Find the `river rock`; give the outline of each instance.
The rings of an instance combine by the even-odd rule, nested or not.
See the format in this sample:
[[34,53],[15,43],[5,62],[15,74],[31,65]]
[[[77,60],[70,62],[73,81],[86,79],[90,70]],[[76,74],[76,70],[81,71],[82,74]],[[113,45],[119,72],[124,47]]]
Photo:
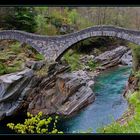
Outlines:
[[25,66],[34,70],[36,70],[40,69],[44,66],[46,62],[43,60],[41,61],[27,61],[25,65]]
[[102,66],[106,68],[111,67],[117,65],[121,62],[121,58],[128,50],[128,48],[124,46],[119,46],[121,47],[117,47],[117,48],[110,51],[107,51],[94,58],[94,61],[100,63],[101,65]]
[[129,51],[124,54],[121,58],[121,64],[126,65],[132,66],[132,53],[130,49]]
[[22,70],[24,71],[8,74],[1,76],[0,77],[0,119],[4,118],[5,116],[9,116],[13,114],[18,110],[20,105],[21,105],[23,99],[26,94],[29,93],[29,88],[28,86],[30,82],[33,75],[33,71],[29,69]]
[[87,64],[87,62],[94,59],[96,57],[93,55],[84,55],[84,56],[80,58],[80,60],[83,64]]
[[17,113],[21,110],[26,112],[27,111],[35,115],[39,112],[42,111],[44,115],[58,114],[63,115],[70,115],[76,112],[84,106],[94,101],[95,97],[95,96],[91,88],[92,85],[94,85],[94,81],[92,80],[94,76],[90,75],[90,77],[87,72],[81,70],[73,72],[69,72],[69,66],[66,66],[60,65],[56,63],[51,66],[48,70],[48,75],[40,76],[35,74],[34,70],[27,68],[21,72],[17,72],[0,76],[0,119],[3,119],[4,117],[13,115]]
[[57,75],[55,86],[51,87],[46,89],[45,87],[40,90],[41,94],[39,94],[33,99],[29,105],[28,110],[30,112],[33,114],[37,114],[40,110],[41,111],[46,115],[54,114],[65,115],[70,115],[82,108],[84,106],[94,101],[95,97],[95,95],[90,87],[90,86],[94,84],[94,82],[91,82],[91,78],[83,71],[77,71],[79,72],[68,73]]

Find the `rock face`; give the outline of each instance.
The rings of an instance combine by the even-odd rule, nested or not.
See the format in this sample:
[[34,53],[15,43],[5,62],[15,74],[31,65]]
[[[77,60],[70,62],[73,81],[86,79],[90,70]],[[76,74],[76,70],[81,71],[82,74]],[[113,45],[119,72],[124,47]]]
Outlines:
[[94,82],[92,82],[86,73],[87,72],[81,71],[77,71],[79,72],[72,73],[68,73],[62,74],[58,76],[54,87],[47,88],[47,90],[45,90],[45,87],[42,91],[41,89],[41,94],[38,94],[32,101],[29,105],[28,111],[32,113],[32,114],[36,114],[40,111],[41,111],[46,115],[55,113],[61,115],[70,115],[75,112],[82,108],[84,106],[94,101],[95,97],[95,96],[91,88],[90,87],[91,84],[94,84]]
[[[68,116],[76,112],[84,106],[89,104],[94,101],[95,95],[91,89],[91,85],[94,85],[92,74],[90,74],[85,71],[81,70],[74,72],[69,73],[69,67],[58,64],[52,64],[46,72],[49,75],[40,76],[36,75],[35,71],[41,68],[45,63],[44,61],[38,62],[31,61],[25,64],[29,67],[22,71],[6,75],[0,76],[0,119],[5,118],[3,117],[9,116],[16,113],[21,109],[25,109],[33,114],[37,114],[38,112],[42,111],[44,115],[48,115],[55,114],[64,115]],[[94,61],[101,63],[101,68],[104,69],[121,63],[127,65],[131,65],[131,53],[125,46],[121,46],[111,51],[108,51],[96,57],[92,56],[84,58],[83,59],[85,63],[90,59],[94,59]]]
[[125,89],[123,93],[123,96],[126,97],[129,93],[133,93],[135,91],[139,90],[139,78],[137,78],[132,74],[130,74],[128,81],[126,84]]
[[120,64],[122,61],[122,64],[126,64],[129,63],[128,58],[130,59],[130,57],[128,57],[128,54],[130,54],[130,52],[128,52],[128,48],[124,46],[119,46],[121,47],[117,47],[117,48],[110,51],[107,51],[98,56],[94,58],[94,61],[100,63],[101,65],[101,67],[107,68]]
[[129,51],[124,54],[121,58],[121,64],[126,65],[132,66],[132,53],[130,49]]
[[0,76],[0,119],[4,118],[4,117],[12,115],[16,113],[21,109],[26,110],[34,114],[36,114],[40,111],[42,111],[44,115],[56,114],[65,115],[69,115],[77,111],[83,107],[84,106],[94,101],[95,96],[93,92],[90,87],[94,82],[90,80],[91,76],[90,78],[85,71],[80,71],[72,73],[67,72],[69,69],[69,67],[57,65],[55,64],[49,68],[48,75],[42,76],[41,77],[36,75],[32,69],[27,68],[23,71]]
[[16,111],[19,109],[21,103],[22,104],[23,99],[30,90],[31,84],[33,87],[33,83],[31,83],[33,74],[33,71],[29,69],[26,69],[23,71],[10,74],[5,74],[7,75],[0,76],[0,119],[6,116],[10,116],[11,115]]

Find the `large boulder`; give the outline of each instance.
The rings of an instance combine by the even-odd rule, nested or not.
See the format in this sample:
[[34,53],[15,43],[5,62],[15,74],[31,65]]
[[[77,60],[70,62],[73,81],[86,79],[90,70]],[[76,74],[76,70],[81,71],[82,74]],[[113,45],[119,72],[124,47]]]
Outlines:
[[94,84],[94,82],[92,82],[90,77],[83,71],[78,71],[80,72],[68,73],[58,75],[55,84],[56,85],[52,87],[47,89],[41,89],[41,94],[38,94],[32,101],[29,105],[28,111],[32,113],[32,114],[36,114],[40,111],[41,111],[46,115],[54,114],[65,115],[70,115],[82,108],[84,106],[94,101],[95,97],[95,95],[90,87],[90,86]]
[[61,65],[55,64],[50,67],[48,71],[48,75],[40,75],[42,76],[36,75],[36,74],[34,70],[27,68],[21,72],[17,72],[0,76],[0,119],[2,119],[7,116],[10,116],[16,114],[22,109],[22,111],[28,111],[33,114],[35,115],[39,112],[42,111],[44,115],[58,114],[63,115],[68,115],[72,114],[80,109],[84,106],[94,101],[95,97],[95,96],[90,86],[94,84],[93,80],[93,77],[88,75],[89,74],[85,71],[80,70],[80,71],[70,73],[69,71],[69,67]]
[[29,87],[33,74],[33,71],[30,69],[26,69],[20,72],[13,73],[0,76],[0,119],[1,119],[6,116],[9,116],[13,114],[19,109],[24,97],[25,96],[29,93],[30,89],[30,85]]
[[121,47],[117,47],[117,48],[110,51],[107,51],[94,58],[94,61],[98,63],[100,63],[100,65],[106,68],[111,67],[117,65],[121,62],[121,58],[128,50],[128,48],[124,46],[119,46]]
[[120,62],[121,60],[121,64],[126,65],[132,66],[132,53],[130,49],[128,52],[127,52],[122,56]]

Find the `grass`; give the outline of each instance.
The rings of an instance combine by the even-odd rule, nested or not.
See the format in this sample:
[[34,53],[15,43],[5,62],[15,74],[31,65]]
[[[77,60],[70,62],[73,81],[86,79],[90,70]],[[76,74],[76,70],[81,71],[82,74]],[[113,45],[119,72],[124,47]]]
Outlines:
[[134,73],[134,75],[136,78],[140,78],[140,71],[138,71]]
[[74,71],[82,68],[83,66],[80,62],[80,54],[71,50],[68,51],[68,52],[64,54],[63,59],[69,64],[72,71]]
[[100,133],[140,133],[140,91],[135,91],[134,93],[129,95],[128,97],[128,101],[130,104],[130,105],[134,107],[134,111],[135,113],[132,119],[131,117],[131,120],[127,120],[127,122],[123,125],[122,126],[119,122],[115,122],[115,120],[112,124],[102,128],[99,128],[97,131]]
[[87,64],[87,67],[88,65],[91,70],[94,70],[100,65],[98,64],[92,60],[89,60]]
[[11,42],[7,45],[10,46],[4,49],[5,50],[0,51],[0,75],[7,74],[18,71],[22,70],[25,62],[30,60],[37,61],[44,60],[44,56],[41,54],[40,54],[34,49],[30,46],[25,44],[25,45],[21,47],[21,43],[17,42]]
[[21,61],[17,61],[15,62],[10,66],[9,66],[5,64],[0,62],[0,75],[6,74],[18,71],[22,69],[22,66],[21,66],[23,62]]
[[83,56],[84,55],[78,52],[73,50],[70,50],[64,54],[63,59],[64,60],[68,63],[71,68],[72,72],[73,71],[77,70],[82,69],[87,66],[91,69],[89,70],[95,70],[99,65],[100,64],[96,63],[91,59],[85,64],[83,64],[80,60],[81,56],[82,58]]
[[36,54],[34,58],[36,59],[36,61],[44,60],[46,58],[41,54]]
[[132,51],[133,61],[133,68],[134,72],[137,72],[138,68],[139,70],[140,58],[140,52],[139,54],[140,50],[140,46],[136,44],[132,43],[129,43],[128,46]]
[[21,51],[21,50],[19,42],[17,42],[15,43],[10,46],[10,50],[16,54],[20,53]]

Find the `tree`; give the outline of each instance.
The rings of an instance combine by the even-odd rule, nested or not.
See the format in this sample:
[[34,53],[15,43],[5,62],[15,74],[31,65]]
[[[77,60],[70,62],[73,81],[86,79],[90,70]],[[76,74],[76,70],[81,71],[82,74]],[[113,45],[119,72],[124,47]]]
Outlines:
[[17,7],[13,10],[15,10],[14,14],[13,14],[9,16],[9,14],[6,18],[6,22],[8,23],[7,29],[12,29],[23,30],[29,32],[35,32],[36,26],[35,17],[35,13],[33,9],[34,8],[22,7]]
[[53,121],[53,118],[51,117],[46,118],[48,119],[42,119],[42,117],[43,113],[41,112],[40,112],[36,115],[34,116],[28,112],[27,113],[27,117],[29,118],[25,119],[25,120],[23,124],[18,123],[18,124],[15,125],[14,123],[8,123],[7,126],[11,129],[18,133],[24,134],[28,133],[26,134],[52,134],[56,133],[60,134],[60,133],[62,134],[63,132],[62,131],[58,131],[56,127],[56,125],[58,121],[58,117],[57,115]]

